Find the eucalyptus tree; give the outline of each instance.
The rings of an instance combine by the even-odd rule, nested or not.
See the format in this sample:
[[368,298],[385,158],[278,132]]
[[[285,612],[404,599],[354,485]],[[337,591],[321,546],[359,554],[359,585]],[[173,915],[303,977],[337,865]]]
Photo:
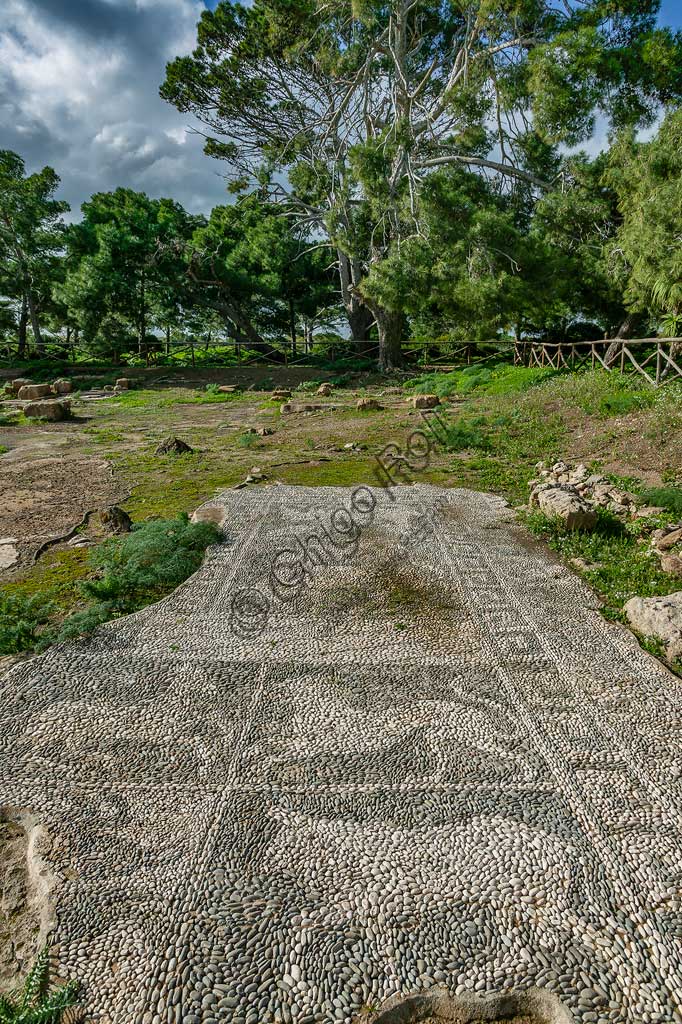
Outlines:
[[365,287],[368,269],[382,261],[393,246],[420,232],[419,199],[425,182],[436,169],[456,164],[539,190],[556,169],[553,146],[560,141],[574,143],[589,134],[599,107],[620,121],[647,118],[658,95],[658,76],[677,45],[670,33],[654,31],[658,0],[352,0],[256,0],[249,6],[224,0],[213,10],[202,13],[196,50],[170,63],[161,94],[181,110],[193,112],[206,127],[206,152],[229,162],[234,188],[265,187],[301,225],[321,235],[338,253],[341,292],[354,333],[361,310],[370,311],[378,327],[382,367],[400,364],[401,313],[378,302]]
[[18,354],[25,355],[27,326],[30,321],[35,348],[39,355],[43,352],[44,346],[40,320],[41,307],[49,297],[50,287],[64,242],[63,214],[69,210],[68,204],[54,198],[61,179],[49,165],[36,173],[27,176],[24,162],[18,154],[8,150],[0,150],[0,290],[18,305]]

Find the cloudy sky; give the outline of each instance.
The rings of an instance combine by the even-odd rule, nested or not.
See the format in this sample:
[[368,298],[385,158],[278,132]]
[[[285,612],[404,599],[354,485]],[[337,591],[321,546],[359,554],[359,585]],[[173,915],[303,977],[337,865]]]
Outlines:
[[[123,185],[157,196],[171,195],[193,212],[206,211],[227,198],[220,163],[204,157],[200,137],[188,133],[189,119],[160,99],[157,91],[164,77],[165,62],[193,48],[196,24],[205,0],[0,0],[0,146],[21,153],[30,172],[50,163],[62,177],[62,195],[75,210],[93,191],[105,191]],[[661,23],[682,27],[682,0],[663,0]]]
[[190,120],[157,96],[167,60],[194,48],[197,22],[204,5],[203,0],[0,0],[0,147],[18,151],[31,171],[50,163],[62,178],[62,196],[76,209],[92,192],[109,190],[121,185],[145,191],[154,196],[171,195],[192,211],[205,211],[227,198],[220,163],[203,156],[201,139],[186,131]]

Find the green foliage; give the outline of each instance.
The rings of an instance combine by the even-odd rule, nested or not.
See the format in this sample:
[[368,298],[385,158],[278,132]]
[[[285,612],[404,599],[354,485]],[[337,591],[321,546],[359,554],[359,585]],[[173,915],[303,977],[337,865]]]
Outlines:
[[453,422],[444,421],[444,426],[439,426],[437,433],[438,437],[438,442],[443,449],[450,452],[456,452],[471,449],[488,450],[491,446],[491,441],[485,429],[486,419],[482,417],[476,417],[470,420],[459,419]]
[[153,521],[137,525],[130,533],[107,541],[98,547],[92,557],[92,563],[98,574],[98,579],[84,582],[83,590],[86,595],[111,606],[114,611],[122,613],[136,610],[177,586],[199,568],[206,548],[219,539],[220,533],[214,525],[207,523],[191,523],[185,514],[174,519]]
[[258,439],[258,435],[248,432],[242,432],[237,437],[237,443],[240,447],[249,449],[257,443]]
[[671,486],[650,487],[640,491],[641,495],[649,505],[663,508],[668,512],[674,515],[682,516],[682,487]]
[[80,987],[78,981],[71,981],[49,992],[49,950],[46,946],[38,955],[21,991],[0,998],[0,1024],[60,1024],[64,1011],[76,1004]]
[[641,520],[625,525],[609,512],[598,509],[598,527],[592,532],[567,530],[560,521],[537,512],[528,513],[524,518],[529,529],[536,535],[541,537],[566,559],[578,558],[595,567],[585,572],[587,579],[605,602],[604,613],[610,618],[623,621],[623,605],[633,596],[647,597],[669,593],[671,580],[669,575],[660,570],[657,557],[649,545],[646,526]]
[[53,605],[48,595],[40,594],[29,596],[0,590],[0,655],[19,653],[35,646],[42,627],[47,623],[53,610]]
[[617,195],[621,220],[609,249],[615,270],[624,286],[626,299],[632,308],[667,315],[669,327],[674,325],[682,312],[682,237],[680,233],[682,218],[682,110],[670,110],[657,133],[648,143],[637,143],[632,132],[623,134],[613,147],[609,155],[606,179]]

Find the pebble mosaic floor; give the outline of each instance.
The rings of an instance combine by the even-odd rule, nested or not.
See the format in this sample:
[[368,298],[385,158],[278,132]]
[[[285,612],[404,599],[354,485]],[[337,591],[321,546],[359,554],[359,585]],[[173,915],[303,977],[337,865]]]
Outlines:
[[104,628],[89,642],[57,648],[10,671],[0,686],[0,801],[38,811],[53,837],[58,884],[57,954],[62,975],[84,980],[89,1020],[118,1024],[246,1024],[344,1022],[393,993],[443,984],[456,992],[542,986],[558,994],[579,1023],[647,1024],[682,1020],[681,683],[644,652],[624,629],[601,620],[594,598],[575,576],[523,537],[502,500],[481,494],[419,486],[381,490],[274,486],[226,493],[210,504],[225,506],[228,542],[211,551],[201,571],[162,603]]

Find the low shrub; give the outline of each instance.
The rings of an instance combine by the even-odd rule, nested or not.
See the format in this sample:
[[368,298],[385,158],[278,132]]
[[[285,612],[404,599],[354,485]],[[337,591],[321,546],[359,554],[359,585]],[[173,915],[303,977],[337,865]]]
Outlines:
[[53,610],[53,605],[49,595],[43,594],[28,596],[0,591],[0,655],[16,654],[34,648],[38,642],[42,628],[46,625]]
[[106,541],[93,552],[92,563],[99,577],[81,584],[84,594],[111,606],[114,611],[123,613],[139,609],[176,587],[200,567],[206,548],[220,538],[219,530],[211,523],[191,523],[184,513],[175,519],[151,521],[138,525],[128,534]]
[[159,599],[183,582],[200,567],[206,548],[220,539],[219,529],[210,523],[191,523],[185,513],[174,519],[156,520],[136,525],[130,533],[107,540],[92,551],[88,559],[94,576],[78,584],[78,593],[89,603],[68,616],[61,624],[50,625],[49,621],[53,608],[44,595],[0,597],[0,653],[13,653],[23,650],[43,650],[51,644],[87,635],[99,625],[123,614],[134,612]]

